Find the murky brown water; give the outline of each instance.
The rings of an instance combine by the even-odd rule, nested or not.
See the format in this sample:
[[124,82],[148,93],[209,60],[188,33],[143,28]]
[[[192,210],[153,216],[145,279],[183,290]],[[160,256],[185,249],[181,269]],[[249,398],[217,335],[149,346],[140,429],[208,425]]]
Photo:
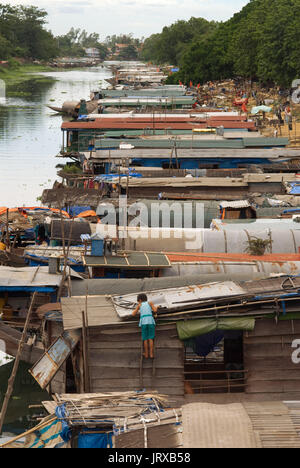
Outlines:
[[6,103],[0,105],[0,206],[12,207],[25,205],[32,206],[39,204],[36,200],[41,194],[43,189],[51,187],[56,177],[56,171],[55,167],[59,162],[54,156],[60,151],[62,140],[60,127],[62,121],[62,117],[53,113],[47,106],[47,104],[58,107],[66,100],[78,100],[82,98],[88,99],[91,90],[99,88],[99,82],[112,75],[107,68],[98,67],[88,69],[65,71],[58,71],[42,73],[42,75],[52,77],[57,81],[42,83],[32,80],[24,84],[24,91],[29,96],[20,98],[7,98]]

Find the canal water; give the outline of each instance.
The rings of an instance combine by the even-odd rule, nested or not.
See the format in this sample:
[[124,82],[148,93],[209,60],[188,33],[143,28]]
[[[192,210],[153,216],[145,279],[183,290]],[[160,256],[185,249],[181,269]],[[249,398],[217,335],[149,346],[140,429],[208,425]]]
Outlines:
[[[61,161],[54,157],[60,151],[62,139],[60,127],[62,122],[62,117],[49,109],[47,105],[60,107],[65,100],[72,100],[89,99],[90,91],[106,85],[103,80],[111,76],[110,71],[106,68],[98,67],[89,69],[46,72],[41,74],[54,79],[41,82],[32,79],[22,84],[21,91],[19,85],[18,90],[24,97],[8,97],[5,101],[0,103],[0,206],[14,207],[19,206],[37,206],[41,203],[36,199],[41,195],[43,188],[51,188],[56,178],[56,171],[55,166]],[[28,410],[28,405],[38,405],[43,401],[49,399],[48,394],[40,389],[28,372],[29,367],[25,363],[21,363],[15,384],[13,395],[10,401],[0,444],[8,438],[23,432],[33,425],[33,416],[40,416],[41,410],[37,407]],[[0,353],[0,406],[2,403],[13,362],[8,363]]]
[[56,164],[61,163],[55,156],[61,149],[62,139],[60,127],[62,122],[62,117],[49,109],[47,105],[58,107],[66,100],[72,100],[89,99],[91,90],[98,89],[100,84],[107,85],[103,80],[111,76],[109,69],[100,67],[77,70],[45,72],[40,74],[54,79],[40,82],[33,79],[25,82],[18,88],[19,95],[24,97],[8,97],[5,103],[0,103],[0,206],[14,207],[19,206],[32,206],[39,205],[38,199],[45,188],[51,188],[56,178]]

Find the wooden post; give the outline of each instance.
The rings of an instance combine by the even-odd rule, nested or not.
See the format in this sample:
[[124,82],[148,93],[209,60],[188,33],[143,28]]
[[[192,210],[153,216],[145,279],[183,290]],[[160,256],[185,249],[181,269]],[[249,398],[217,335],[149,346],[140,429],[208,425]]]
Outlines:
[[84,377],[84,391],[85,393],[89,393],[89,374],[88,365],[87,350],[88,342],[87,344],[86,324],[85,313],[86,312],[82,311],[82,334],[83,344],[82,349],[83,347],[83,357]]
[[9,401],[12,393],[15,379],[18,369],[22,351],[31,317],[32,311],[36,296],[37,292],[34,292],[31,302],[30,307],[28,311],[24,327],[22,335],[19,343],[17,355],[15,359],[13,369],[10,377],[8,381],[8,385],[7,389],[3,403],[0,415],[0,434],[1,434],[8,406]]
[[66,278],[67,263],[70,247],[73,229],[74,218],[72,219],[70,229],[68,241],[67,250],[67,252],[65,248],[65,238],[64,223],[62,219],[62,214],[60,211],[61,217],[61,225],[63,241],[63,250],[64,262],[64,266],[61,283],[60,284],[57,296],[57,300],[59,300],[61,296],[64,283],[64,282]]

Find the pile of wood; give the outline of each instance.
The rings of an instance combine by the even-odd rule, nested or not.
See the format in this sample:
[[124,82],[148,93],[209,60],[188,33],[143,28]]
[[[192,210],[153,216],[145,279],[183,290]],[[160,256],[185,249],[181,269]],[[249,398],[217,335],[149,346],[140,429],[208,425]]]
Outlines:
[[124,426],[124,420],[139,419],[144,415],[158,412],[167,405],[167,398],[157,392],[145,393],[147,392],[139,393],[131,391],[128,392],[122,392],[82,394],[55,394],[54,399],[57,405],[65,405],[65,414],[64,418],[69,426],[111,426],[116,424]]

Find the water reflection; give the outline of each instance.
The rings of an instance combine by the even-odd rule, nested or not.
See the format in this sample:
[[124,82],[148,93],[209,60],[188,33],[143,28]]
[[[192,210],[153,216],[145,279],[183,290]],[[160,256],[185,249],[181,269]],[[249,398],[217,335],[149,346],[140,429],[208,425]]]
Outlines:
[[[35,205],[44,188],[51,187],[56,177],[55,166],[57,162],[54,157],[60,150],[62,141],[60,126],[62,121],[60,116],[54,116],[52,111],[48,108],[47,104],[60,107],[64,101],[69,100],[89,99],[90,92],[99,86],[99,82],[110,76],[109,70],[101,67],[96,68],[58,72],[60,71],[39,73],[46,78],[44,82],[37,81],[33,79],[25,82],[16,89],[22,96],[17,98],[8,97],[5,103],[0,104],[0,206]],[[51,82],[46,77],[51,77],[56,80]]]
[[[88,99],[91,91],[99,87],[99,81],[111,75],[107,69],[99,68],[71,71],[42,73],[46,77],[52,76],[56,81],[48,81],[40,82],[32,79],[16,89],[22,93],[22,97],[7,97],[5,102],[0,103],[0,206],[36,205],[36,197],[41,195],[43,188],[51,187],[56,177],[56,167],[57,161],[54,156],[59,152],[62,138],[60,129],[62,118],[56,115],[48,108],[47,104],[60,107],[65,100],[78,100],[82,98]],[[16,381],[13,396],[10,402],[5,423],[4,431],[16,434],[28,429],[30,412],[27,406],[49,399],[49,395],[40,389],[28,372],[28,366],[21,362]],[[12,363],[0,366],[0,406],[7,387],[7,383],[12,367]]]

